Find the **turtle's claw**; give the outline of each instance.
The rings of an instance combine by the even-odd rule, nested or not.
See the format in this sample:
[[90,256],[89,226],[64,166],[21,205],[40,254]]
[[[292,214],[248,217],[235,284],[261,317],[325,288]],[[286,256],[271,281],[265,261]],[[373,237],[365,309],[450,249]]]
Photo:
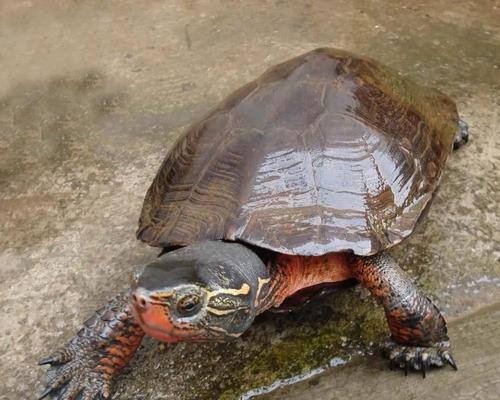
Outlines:
[[70,361],[74,358],[75,354],[74,350],[68,346],[68,347],[60,349],[48,357],[41,359],[38,363],[38,365],[48,365],[46,364],[52,365],[66,363]]
[[426,372],[432,367],[443,367],[446,363],[450,365],[456,370],[458,369],[451,353],[449,342],[447,341],[440,342],[431,347],[423,347],[403,345],[390,341],[385,345],[385,353],[388,357],[391,364],[391,368],[395,366],[404,370],[406,376],[410,370],[421,371],[424,379],[426,376]]
[[451,354],[448,351],[443,354],[443,356],[444,358],[452,368],[456,371],[458,370],[458,368]]
[[38,398],[37,400],[41,400],[43,399],[51,393],[53,389],[50,386],[46,388],[41,394]]
[[39,366],[50,364],[49,365],[55,364],[57,362],[51,357],[46,357],[48,358],[41,359],[38,363]]

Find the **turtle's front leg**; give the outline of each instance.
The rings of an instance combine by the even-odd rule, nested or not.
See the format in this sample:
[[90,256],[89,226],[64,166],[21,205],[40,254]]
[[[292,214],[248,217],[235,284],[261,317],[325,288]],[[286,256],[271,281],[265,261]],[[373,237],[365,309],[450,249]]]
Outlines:
[[410,278],[389,255],[382,254],[366,257],[356,257],[353,263],[353,272],[356,279],[371,292],[384,307],[391,333],[391,341],[385,346],[386,354],[390,359],[392,364],[401,367],[407,373],[409,369],[421,370],[425,378],[426,369],[432,366],[440,367],[448,363],[455,369],[457,368],[450,351],[450,347],[445,320],[436,306],[413,285]]
[[97,311],[90,319],[85,322],[84,326],[68,344],[48,357],[39,361],[39,365],[49,364],[53,367],[49,371],[49,383],[39,399],[46,397],[51,393],[59,395],[58,400],[73,400],[81,393],[81,400],[91,400],[99,398],[107,399],[110,395],[109,385],[112,379],[129,362],[142,340],[144,333],[131,314],[130,293],[117,295],[105,306]]

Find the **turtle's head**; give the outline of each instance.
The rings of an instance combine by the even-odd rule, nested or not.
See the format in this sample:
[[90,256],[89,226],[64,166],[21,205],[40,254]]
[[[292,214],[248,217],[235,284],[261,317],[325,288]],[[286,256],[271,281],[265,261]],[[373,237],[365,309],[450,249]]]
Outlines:
[[133,295],[134,315],[146,333],[155,338],[166,342],[189,341],[224,340],[241,335],[249,326],[255,317],[257,299],[265,283],[270,281],[267,268],[256,254],[241,244],[218,242],[201,242],[165,254],[145,267],[135,278]]

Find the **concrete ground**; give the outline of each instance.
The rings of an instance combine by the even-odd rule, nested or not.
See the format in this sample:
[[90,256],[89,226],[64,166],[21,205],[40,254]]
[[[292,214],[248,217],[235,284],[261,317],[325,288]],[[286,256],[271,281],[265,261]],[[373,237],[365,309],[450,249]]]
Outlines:
[[[499,392],[500,349],[497,338],[500,285],[500,6],[498,1],[319,1],[91,1],[11,1],[0,2],[0,249],[0,399],[34,399],[44,386],[46,371],[35,362],[71,338],[87,316],[125,286],[134,267],[148,262],[159,252],[135,241],[134,234],[143,196],[170,144],[188,125],[234,89],[263,72],[268,66],[319,46],[338,47],[373,57],[421,82],[438,87],[454,97],[471,130],[471,143],[450,157],[441,188],[429,214],[411,238],[392,252],[398,260],[453,320],[449,331],[455,344],[460,371],[441,370],[425,381],[387,371],[375,356],[356,358],[354,354],[377,352],[377,344],[383,336],[383,315],[363,291],[355,290],[287,316],[263,316],[242,339],[228,345],[180,345],[166,350],[147,340],[129,370],[117,383],[114,399],[231,399],[248,390],[312,370],[337,357],[356,360],[344,367],[332,369],[320,377],[276,393],[271,398],[329,398],[356,392],[356,399],[371,398],[372,393],[382,393],[388,400],[409,392],[415,398],[495,398]],[[373,386],[380,379],[395,391]],[[437,389],[448,388],[447,397]],[[372,389],[361,391],[369,381]],[[408,384],[419,387],[407,392]]]

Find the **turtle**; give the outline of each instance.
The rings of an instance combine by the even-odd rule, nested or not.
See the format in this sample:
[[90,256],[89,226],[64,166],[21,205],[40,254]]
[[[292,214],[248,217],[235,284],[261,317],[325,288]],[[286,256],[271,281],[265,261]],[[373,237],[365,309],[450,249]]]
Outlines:
[[283,307],[288,299],[310,299],[330,285],[353,280],[369,291],[384,308],[390,333],[383,351],[393,366],[425,374],[430,368],[448,365],[456,369],[444,316],[386,251],[410,235],[436,193],[448,155],[468,140],[468,126],[459,117],[455,103],[441,91],[421,85],[370,58],[331,48],[318,48],[272,67],[255,80],[235,91],[183,133],[168,152],[146,194],[136,237],[151,246],[162,248],[159,256],[134,274],[132,288],[114,297],[93,315],[69,343],[38,363],[51,365],[49,382],[40,399],[52,394],[61,400],[109,398],[111,381],[129,363],[145,335],[169,343],[231,340],[243,335],[258,314]]

